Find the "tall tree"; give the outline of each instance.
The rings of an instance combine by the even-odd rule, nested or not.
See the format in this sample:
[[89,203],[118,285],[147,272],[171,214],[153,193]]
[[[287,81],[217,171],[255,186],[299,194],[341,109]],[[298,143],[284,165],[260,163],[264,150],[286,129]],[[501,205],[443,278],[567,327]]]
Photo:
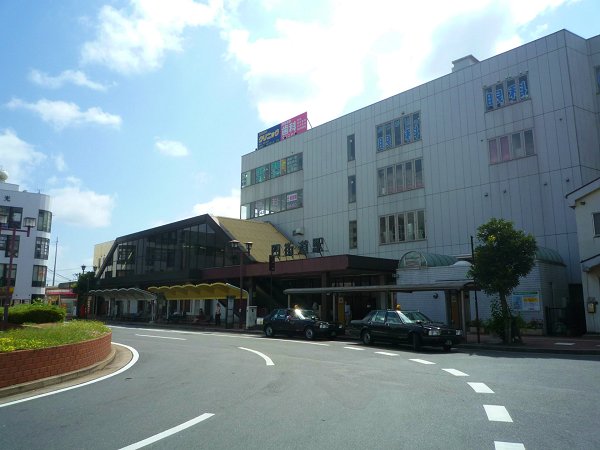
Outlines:
[[512,338],[511,322],[512,317],[507,300],[513,289],[518,286],[521,277],[526,276],[534,266],[537,247],[536,241],[534,237],[519,230],[514,229],[512,222],[501,219],[493,218],[478,228],[477,238],[479,242],[474,251],[474,261],[468,276],[472,277],[480,288],[489,295],[497,294],[500,301],[502,317],[504,321],[505,332],[502,337],[505,342],[511,342]]

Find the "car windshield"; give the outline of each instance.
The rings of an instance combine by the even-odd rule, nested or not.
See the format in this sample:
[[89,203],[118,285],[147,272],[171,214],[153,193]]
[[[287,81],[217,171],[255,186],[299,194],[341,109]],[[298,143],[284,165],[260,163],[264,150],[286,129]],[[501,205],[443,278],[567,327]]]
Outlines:
[[408,319],[404,321],[411,322],[431,322],[433,321],[424,314],[418,311],[403,311],[399,313],[404,317],[402,318],[404,318]]
[[319,319],[318,316],[314,310],[310,310],[306,309],[302,310],[300,309],[296,309],[295,312],[297,317],[301,319]]

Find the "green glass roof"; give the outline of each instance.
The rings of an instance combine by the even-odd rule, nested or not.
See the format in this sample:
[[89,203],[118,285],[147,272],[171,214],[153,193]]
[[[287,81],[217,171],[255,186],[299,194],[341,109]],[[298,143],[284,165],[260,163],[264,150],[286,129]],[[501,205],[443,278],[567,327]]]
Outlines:
[[452,265],[458,261],[455,257],[444,255],[414,251],[410,251],[403,255],[399,262],[399,268],[431,267],[446,266]]
[[545,262],[551,264],[561,265],[566,266],[562,258],[559,253],[555,250],[543,247],[538,247],[536,254],[536,261]]

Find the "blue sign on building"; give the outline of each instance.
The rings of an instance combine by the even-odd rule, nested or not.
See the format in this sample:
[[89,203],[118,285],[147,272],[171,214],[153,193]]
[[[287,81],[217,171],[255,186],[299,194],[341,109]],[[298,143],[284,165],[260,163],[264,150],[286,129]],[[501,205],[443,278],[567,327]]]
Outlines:
[[257,149],[260,149],[272,144],[280,141],[281,137],[280,124],[272,127],[259,133],[258,136],[258,140]]

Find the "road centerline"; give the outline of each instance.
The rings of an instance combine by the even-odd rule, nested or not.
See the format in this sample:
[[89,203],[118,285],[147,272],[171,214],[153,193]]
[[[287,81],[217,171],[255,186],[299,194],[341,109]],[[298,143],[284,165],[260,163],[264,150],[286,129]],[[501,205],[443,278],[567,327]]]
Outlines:
[[513,422],[513,421],[505,407],[500,405],[483,405],[489,421],[493,421],[504,422]]
[[421,359],[408,359],[411,361],[416,362],[421,364],[430,365],[434,365],[437,363]]
[[265,361],[267,366],[274,366],[274,365],[273,361],[269,357],[262,353],[258,351],[252,349],[241,347],[237,347],[240,349],[251,352],[258,355],[264,359]]
[[478,382],[468,382],[467,384],[477,393],[493,393],[495,392],[484,383]]
[[445,371],[450,374],[459,377],[468,377],[469,375],[465,373],[455,369],[449,368],[444,368],[441,370]]

